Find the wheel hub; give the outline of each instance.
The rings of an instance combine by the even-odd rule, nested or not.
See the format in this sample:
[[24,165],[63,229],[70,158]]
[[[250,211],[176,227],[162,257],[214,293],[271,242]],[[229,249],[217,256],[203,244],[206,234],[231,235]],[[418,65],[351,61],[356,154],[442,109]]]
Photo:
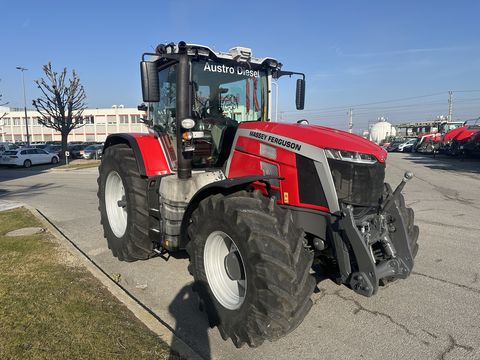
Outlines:
[[247,279],[244,262],[241,254],[231,237],[223,231],[213,231],[207,238],[204,250],[204,266],[207,279],[210,288],[217,301],[223,306],[230,310],[235,310],[241,307],[245,299],[247,286]]
[[241,261],[240,255],[238,251],[231,251],[224,259],[224,264],[227,274],[231,280],[235,280],[236,281],[244,279],[243,267]]
[[125,234],[127,226],[127,204],[124,186],[123,187],[123,182],[119,174],[115,171],[111,171],[107,177],[105,185],[105,203],[108,221],[112,231],[117,238],[121,238]]

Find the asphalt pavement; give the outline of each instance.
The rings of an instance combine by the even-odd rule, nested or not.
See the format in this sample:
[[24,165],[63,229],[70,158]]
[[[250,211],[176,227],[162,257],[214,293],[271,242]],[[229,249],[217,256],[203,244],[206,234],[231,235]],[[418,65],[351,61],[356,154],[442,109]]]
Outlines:
[[14,169],[0,168],[0,200],[24,202],[38,209],[108,273],[119,279],[122,285],[167,323],[179,336],[206,359],[360,359],[480,359],[480,160],[461,160],[442,157],[434,159],[430,156],[413,154],[390,154],[387,163],[387,181],[396,187],[406,170],[414,171],[415,178],[406,185],[404,192],[407,204],[415,210],[416,222],[420,227],[419,250],[413,274],[406,280],[401,280],[381,289],[373,298],[365,298],[326,279],[318,284],[319,292],[312,295],[314,305],[304,322],[291,334],[273,343],[268,342],[256,349],[247,348],[236,349],[230,341],[223,341],[216,328],[210,329],[204,313],[199,311],[196,297],[191,290],[192,279],[187,270],[188,258],[181,253],[167,261],[161,258],[154,258],[144,262],[126,263],[117,261],[108,250],[99,221],[96,178],[98,170],[90,169],[62,172],[49,171],[47,167],[33,167],[29,169]]

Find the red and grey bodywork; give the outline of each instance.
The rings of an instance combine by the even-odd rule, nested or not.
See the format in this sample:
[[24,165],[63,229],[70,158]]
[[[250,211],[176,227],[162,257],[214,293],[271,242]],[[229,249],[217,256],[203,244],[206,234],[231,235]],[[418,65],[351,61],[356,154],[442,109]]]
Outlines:
[[442,140],[441,150],[446,153],[450,155],[457,155],[467,153],[478,153],[480,150],[480,126],[476,125],[466,125],[454,129],[445,134]]
[[[239,124],[232,139],[230,154],[222,169],[194,171],[191,181],[173,182],[177,164],[174,148],[166,136],[154,132],[147,134],[113,134],[105,141],[105,149],[114,144],[124,143],[133,148],[141,176],[148,177],[147,191],[151,218],[150,234],[162,249],[171,251],[184,248],[189,240],[186,231],[192,212],[202,199],[218,192],[227,193],[247,187],[253,187],[262,190],[266,196],[274,197],[279,205],[290,210],[297,226],[303,229],[306,239],[314,245],[314,250],[321,262],[324,258],[335,259],[333,266],[338,269],[332,277],[337,283],[343,283],[362,295],[369,296],[374,295],[379,286],[396,278],[406,278],[412,270],[414,257],[417,251],[418,227],[413,225],[413,213],[405,212],[405,205],[401,190],[411,175],[407,174],[395,192],[384,183],[386,151],[373,143],[358,136],[334,129],[313,125],[260,122],[245,122]],[[156,223],[164,224],[155,228]]]

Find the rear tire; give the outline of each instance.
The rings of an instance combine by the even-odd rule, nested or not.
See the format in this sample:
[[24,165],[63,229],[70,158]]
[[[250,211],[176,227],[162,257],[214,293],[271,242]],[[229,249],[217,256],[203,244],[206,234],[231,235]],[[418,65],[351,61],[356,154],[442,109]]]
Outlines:
[[30,160],[29,161],[28,159],[24,161],[23,166],[26,168],[30,168],[32,164]]
[[[141,177],[132,149],[122,143],[107,148],[102,162],[99,167],[98,188],[99,208],[105,237],[112,254],[120,260],[129,262],[146,259],[153,256],[153,244],[149,237],[148,227],[149,223],[149,217],[146,190],[147,179]],[[122,208],[124,212],[118,209]]]
[[[192,221],[188,230],[190,238],[187,248],[190,258],[189,270],[195,280],[194,289],[199,295],[202,307],[206,310],[211,326],[217,326],[223,339],[231,338],[236,347],[241,347],[246,343],[252,347],[257,347],[267,340],[275,340],[291,332],[302,322],[312,305],[311,296],[316,283],[310,272],[314,253],[304,248],[303,231],[295,227],[290,211],[282,209],[276,205],[275,200],[266,198],[258,191],[250,192],[242,191],[228,195],[217,194],[201,201],[198,208],[192,213]],[[223,271],[217,267],[212,276],[212,264],[205,262],[212,260],[210,248],[212,236],[219,233],[227,235],[233,242],[242,271],[235,272],[242,275],[238,277],[238,296],[231,297],[228,288],[229,279],[226,280],[225,290],[220,287],[222,283],[216,280],[218,273]],[[225,263],[223,272],[229,273],[226,257],[217,261],[217,265]],[[242,280],[244,287],[243,294],[240,289]]]

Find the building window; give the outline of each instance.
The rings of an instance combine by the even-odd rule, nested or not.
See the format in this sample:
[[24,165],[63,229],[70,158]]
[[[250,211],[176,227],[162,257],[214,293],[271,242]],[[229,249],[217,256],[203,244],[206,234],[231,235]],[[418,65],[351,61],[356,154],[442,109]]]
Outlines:
[[108,124],[116,124],[116,115],[107,115],[107,120]]
[[123,124],[128,124],[128,115],[119,115],[120,119],[120,123]]
[[11,123],[11,119],[9,118],[5,118],[3,119],[3,123],[6,127],[6,125],[10,125]]
[[141,123],[140,116],[141,115],[131,115],[131,122],[134,123]]
[[93,124],[94,122],[94,116],[92,115],[85,115],[87,116],[83,116],[83,124]]
[[19,126],[21,123],[21,119],[19,118],[13,118],[13,125]]
[[105,124],[105,116],[103,115],[96,115],[95,118],[95,122],[98,124]]

